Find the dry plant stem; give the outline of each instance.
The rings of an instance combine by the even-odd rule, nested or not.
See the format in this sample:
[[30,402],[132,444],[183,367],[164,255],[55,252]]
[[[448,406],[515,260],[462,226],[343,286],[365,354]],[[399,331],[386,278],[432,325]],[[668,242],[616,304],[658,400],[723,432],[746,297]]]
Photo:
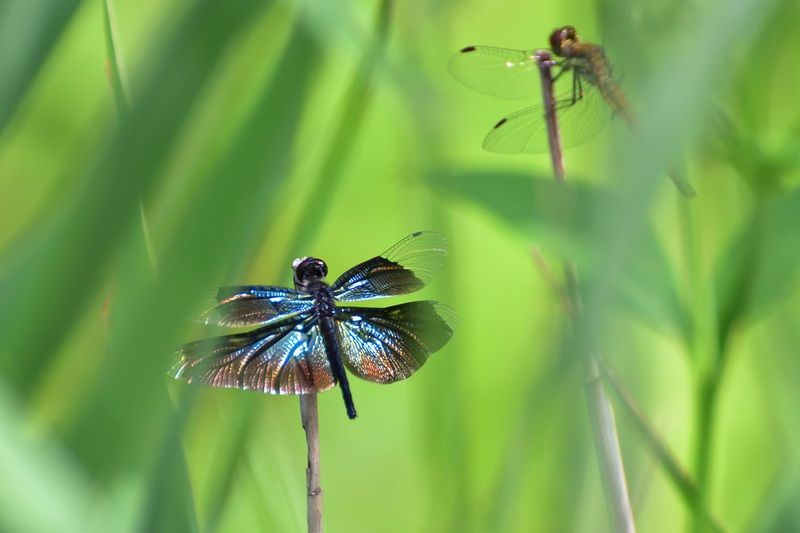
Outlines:
[[307,501],[307,521],[309,533],[322,533],[322,490],[320,482],[319,440],[317,398],[315,394],[300,395],[301,420],[306,436],[308,454],[307,459],[306,479]]
[[[640,406],[608,367],[603,359],[598,359],[605,382],[610,385],[612,390],[619,399],[620,403],[637,422],[632,426],[639,431],[657,459],[660,466],[665,469],[669,477],[687,502],[696,502],[699,497],[699,489],[698,485],[689,473],[680,464],[664,439],[650,422]],[[707,526],[716,532],[726,531],[722,524],[712,515],[707,507],[703,506],[699,511],[701,515],[699,519],[704,523],[703,527]]]
[[[634,421],[633,427],[638,430],[647,445],[656,458],[658,465],[662,467],[685,500],[696,506],[700,499],[698,486],[692,477],[680,463],[672,452],[664,439],[650,422],[642,409],[620,381],[610,369],[603,357],[599,355],[596,359],[605,384],[611,386],[611,392],[619,399],[614,405],[620,405]],[[534,247],[532,251],[534,262],[542,277],[550,286],[554,294],[561,300],[564,311],[570,319],[576,318],[571,307],[570,297],[555,276],[538,249]],[[706,505],[701,507],[699,519],[717,533],[726,531],[719,520],[712,516]]]
[[556,116],[556,103],[553,89],[552,66],[554,62],[549,51],[545,50],[540,50],[536,52],[536,59],[540,72],[540,76],[545,114],[551,158],[555,179],[559,182],[566,182],[566,175],[563,156],[562,144]]
[[[635,527],[627,487],[612,407],[603,387],[595,353],[586,353],[584,357],[585,389],[597,455],[606,497],[612,512],[615,532],[635,532]],[[558,182],[566,182],[566,176],[561,142],[556,115],[556,107],[551,69],[554,63],[549,51],[541,50],[536,52],[536,60],[539,68],[551,156],[551,160],[555,177]],[[576,325],[579,321],[581,304],[578,288],[577,269],[572,262],[564,260],[564,269],[566,286],[570,307],[574,311],[573,321]]]

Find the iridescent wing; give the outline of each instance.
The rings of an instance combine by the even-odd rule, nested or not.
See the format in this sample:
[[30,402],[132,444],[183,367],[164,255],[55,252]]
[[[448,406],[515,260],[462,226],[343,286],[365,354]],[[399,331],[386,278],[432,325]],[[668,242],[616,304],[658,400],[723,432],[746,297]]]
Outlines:
[[336,300],[347,302],[405,294],[418,290],[428,283],[443,264],[446,256],[446,238],[442,235],[432,232],[417,232],[405,238],[379,256],[364,262],[348,270],[337,279],[331,287]]
[[313,305],[313,296],[289,288],[276,286],[231,286],[219,288],[216,298],[219,305],[208,311],[203,315],[204,324],[231,327],[245,327],[266,324],[270,322],[310,310]]
[[448,70],[456,79],[473,89],[504,98],[519,98],[536,96],[541,92],[537,65],[534,58],[535,50],[526,51],[482,46],[471,46],[462,49],[452,56],[448,64]]
[[178,351],[180,358],[171,371],[172,376],[190,383],[196,382],[213,387],[237,388],[284,395],[320,392],[332,388],[335,384],[316,319],[312,314],[307,313],[267,325],[248,332],[206,339],[183,345]]
[[431,354],[443,347],[450,339],[458,323],[456,313],[444,304],[428,301],[418,301],[385,308],[369,308],[347,307],[339,308],[335,316],[343,361],[348,370],[360,378],[377,383],[390,383],[406,379],[422,366]]
[[[557,97],[556,114],[563,149],[573,147],[587,141],[599,133],[612,116],[612,111],[595,85],[585,83],[582,97],[574,97],[571,89]],[[540,104],[523,109],[504,118],[496,124],[484,139],[483,148],[488,151],[499,153],[543,153],[550,151],[544,105]]]

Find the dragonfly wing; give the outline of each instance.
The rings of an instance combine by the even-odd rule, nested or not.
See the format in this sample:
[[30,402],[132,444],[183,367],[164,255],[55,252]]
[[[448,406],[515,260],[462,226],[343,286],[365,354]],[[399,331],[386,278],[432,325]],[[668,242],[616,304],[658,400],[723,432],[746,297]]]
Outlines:
[[[488,151],[499,153],[544,153],[550,150],[544,105],[537,105],[523,109],[508,116],[497,123],[487,135],[482,147]],[[573,101],[571,91],[556,100],[556,115],[563,148],[573,147],[589,140],[600,131],[612,116],[612,112],[603,99],[598,89],[594,86],[590,86],[579,100]]]
[[549,147],[543,106],[532,106],[516,112],[500,120],[485,137],[482,145],[484,149],[491,152],[508,154],[517,153],[542,153],[547,151]]
[[216,298],[219,304],[206,312],[203,316],[204,323],[228,327],[245,327],[265,324],[280,318],[310,310],[313,305],[313,296],[289,288],[276,286],[230,286],[219,288]]
[[343,361],[348,370],[362,379],[378,383],[390,383],[406,379],[424,364],[430,355],[444,346],[450,339],[459,321],[454,311],[444,304],[430,301],[418,301],[385,308],[361,308],[355,307],[339,308],[336,317]]
[[535,50],[527,51],[481,46],[471,46],[462,49],[452,56],[448,64],[448,70],[456,79],[473,89],[504,98],[515,98],[530,97],[538,94],[540,90],[537,65],[534,58]]
[[331,287],[335,298],[340,301],[354,301],[405,294],[418,290],[428,283],[445,262],[447,240],[443,235],[433,232],[417,232],[403,239],[381,255],[364,262],[348,270],[337,279]]
[[309,314],[304,317],[298,317],[265,326],[249,332],[201,340],[184,345],[178,351],[180,358],[171,371],[172,376],[190,383],[195,382],[214,387],[237,388],[284,395],[320,392],[332,388],[335,384],[316,319]]
[[573,104],[571,100],[564,98],[559,98],[556,112],[563,148],[570,148],[584,143],[596,136],[605,126],[613,116],[613,111],[606,102],[600,90],[595,85],[588,85],[583,97]]

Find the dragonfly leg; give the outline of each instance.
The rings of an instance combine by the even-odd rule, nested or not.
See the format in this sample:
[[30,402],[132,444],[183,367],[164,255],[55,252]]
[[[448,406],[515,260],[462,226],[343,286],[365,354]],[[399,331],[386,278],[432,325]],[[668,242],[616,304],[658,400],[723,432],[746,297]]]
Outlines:
[[582,85],[581,78],[576,72],[573,77],[573,104],[583,97],[583,90]]
[[[556,108],[559,109],[567,108],[575,104],[585,96],[583,91],[581,77],[576,69],[569,66],[564,66],[558,75],[559,76],[568,70],[571,70],[573,74],[571,97],[561,99],[556,102]],[[558,76],[552,80],[555,80]]]
[[559,61],[552,63],[556,66],[560,67],[559,71],[556,75],[552,77],[552,82],[555,83],[559,79],[561,75],[572,69],[570,63],[565,60],[561,60],[563,61]]

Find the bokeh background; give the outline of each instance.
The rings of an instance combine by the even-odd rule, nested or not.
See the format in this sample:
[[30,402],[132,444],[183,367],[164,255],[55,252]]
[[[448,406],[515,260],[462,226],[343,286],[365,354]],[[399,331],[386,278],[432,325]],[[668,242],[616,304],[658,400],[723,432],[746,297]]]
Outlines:
[[[192,323],[217,284],[291,284],[291,260],[300,254],[323,257],[335,276],[417,230],[437,230],[450,238],[449,260],[435,280],[413,298],[442,300],[457,310],[461,323],[452,341],[409,380],[386,387],[352,380],[359,419],[348,421],[338,391],[319,395],[325,528],[329,531],[603,531],[611,529],[590,429],[581,359],[588,349],[603,356],[619,388],[609,386],[635,518],[640,531],[800,531],[800,297],[796,291],[800,258],[800,31],[800,4],[793,0],[583,1],[200,0],[4,0],[0,5],[0,530],[17,532],[298,531],[305,530],[305,448],[297,398],[187,386],[165,377],[177,344],[220,332]],[[570,184],[554,185],[547,156],[505,156],[482,151],[481,140],[496,120],[533,102],[497,99],[471,90],[449,76],[446,62],[460,47],[478,44],[524,49],[544,47],[553,27],[574,24],[586,40],[604,44],[642,120],[635,137],[616,119],[595,140],[565,152]],[[563,307],[562,262],[566,257],[577,262],[584,313],[577,334]],[[682,198],[662,172],[670,164],[682,169],[699,194],[693,201]]]

